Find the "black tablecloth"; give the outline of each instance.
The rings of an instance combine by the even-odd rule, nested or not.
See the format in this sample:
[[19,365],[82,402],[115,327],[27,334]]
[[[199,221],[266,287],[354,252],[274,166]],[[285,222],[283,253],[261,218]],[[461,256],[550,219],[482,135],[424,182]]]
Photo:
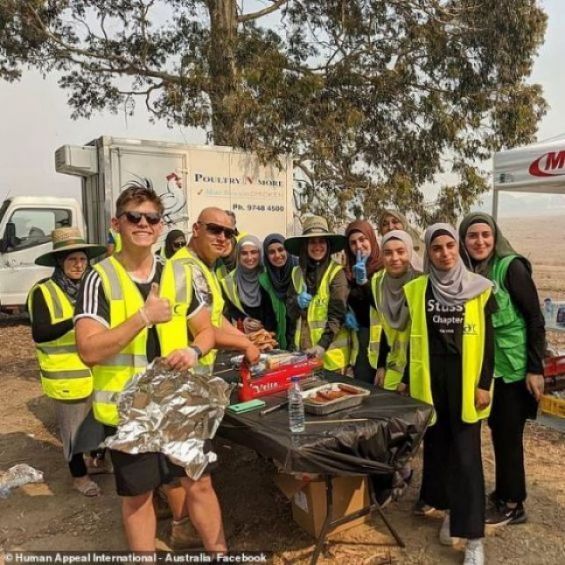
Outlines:
[[[371,393],[360,406],[343,410],[321,418],[306,413],[306,421],[342,420],[349,418],[368,418],[366,422],[332,423],[306,426],[306,431],[295,434],[289,431],[288,411],[286,407],[261,417],[259,410],[239,415],[226,411],[218,436],[253,449],[265,457],[275,459],[281,466],[281,472],[299,472],[347,475],[372,474],[389,474],[398,469],[409,460],[418,447],[431,417],[432,407],[418,401],[376,388],[363,382],[323,371],[321,376],[328,382],[347,382],[369,389]],[[261,398],[270,406],[282,402],[287,394],[277,394]],[[220,375],[233,379],[233,373]],[[233,402],[238,402],[235,395]]]

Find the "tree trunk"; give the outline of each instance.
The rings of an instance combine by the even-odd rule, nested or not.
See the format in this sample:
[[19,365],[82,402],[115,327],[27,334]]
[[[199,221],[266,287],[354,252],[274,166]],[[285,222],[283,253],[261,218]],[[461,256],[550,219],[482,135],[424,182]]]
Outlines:
[[235,57],[235,52],[237,37],[237,19],[236,0],[209,0],[208,4],[210,13],[211,33],[208,60],[210,72],[211,88],[208,93],[210,98],[212,109],[212,122],[213,142],[218,145],[241,146],[243,141],[239,139],[244,128],[239,127],[236,108],[237,102],[237,71]]

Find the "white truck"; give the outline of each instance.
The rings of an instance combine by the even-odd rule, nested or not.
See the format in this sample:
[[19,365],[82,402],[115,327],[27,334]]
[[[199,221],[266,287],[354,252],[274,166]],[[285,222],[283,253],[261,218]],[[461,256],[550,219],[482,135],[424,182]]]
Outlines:
[[0,208],[0,307],[5,308],[22,306],[32,285],[40,279],[49,276],[51,270],[34,265],[35,258],[50,249],[50,235],[53,228],[71,225],[80,227],[90,243],[106,243],[116,199],[123,189],[134,184],[152,187],[161,197],[165,206],[163,240],[170,229],[180,229],[189,235],[192,225],[201,209],[208,206],[216,206],[236,213],[238,227],[261,238],[272,232],[291,234],[293,225],[293,166],[291,157],[284,158],[279,165],[263,165],[257,156],[227,147],[189,145],[165,142],[102,136],[83,146],[64,145],[55,151],[55,165],[58,172],[80,177],[82,184],[82,214],[78,203],[73,199],[24,196],[7,199]]

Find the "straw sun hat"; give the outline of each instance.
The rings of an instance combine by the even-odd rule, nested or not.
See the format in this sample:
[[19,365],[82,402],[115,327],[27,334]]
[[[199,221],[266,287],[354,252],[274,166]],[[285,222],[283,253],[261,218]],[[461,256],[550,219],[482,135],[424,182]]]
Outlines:
[[42,266],[53,267],[57,266],[57,259],[60,254],[76,251],[80,251],[84,252],[89,260],[99,256],[106,252],[106,246],[86,243],[79,229],[75,227],[65,227],[52,230],[52,237],[53,249],[50,251],[36,258],[35,263]]
[[302,244],[302,242],[314,237],[322,237],[328,240],[330,250],[330,254],[338,252],[345,248],[347,240],[344,235],[334,234],[330,232],[325,218],[318,216],[308,216],[303,223],[303,231],[302,235],[288,238],[284,243],[284,247],[293,255],[299,255]]

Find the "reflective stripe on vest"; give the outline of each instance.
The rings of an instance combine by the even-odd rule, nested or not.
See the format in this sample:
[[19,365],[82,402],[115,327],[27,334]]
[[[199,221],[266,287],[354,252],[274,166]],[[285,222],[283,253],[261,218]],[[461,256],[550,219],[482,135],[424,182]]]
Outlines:
[[[174,303],[174,308],[182,308],[182,304],[188,302],[184,311],[186,313],[190,302],[192,290],[193,268],[198,268],[204,277],[212,296],[212,309],[210,313],[212,325],[217,328],[222,328],[224,301],[220,285],[214,273],[187,247],[182,247],[168,262],[174,264],[170,268],[177,274],[174,295],[175,299],[171,300],[169,293],[172,292],[170,284],[170,275],[168,275],[166,297]],[[214,348],[199,360],[199,366],[212,369],[218,352]],[[185,331],[174,338],[179,344],[181,340],[186,340],[184,347],[189,345],[185,319]],[[177,263],[181,264],[183,269],[174,265]],[[183,290],[182,284],[186,285],[186,291]],[[177,289],[176,283],[180,284]],[[169,341],[168,336],[165,341]],[[185,267],[188,271],[184,271]]]
[[[107,425],[117,425],[119,420],[117,406],[117,399],[129,380],[136,374],[145,369],[147,365],[146,346],[148,330],[144,328],[116,355],[107,359],[102,363],[93,367],[94,384],[93,411],[96,419]],[[138,312],[145,302],[140,292],[123,267],[112,255],[94,266],[101,278],[104,292],[110,308],[110,328],[117,327]],[[113,398],[111,402],[106,399]]]
[[[387,342],[390,348],[387,356],[384,383],[383,387],[388,390],[395,390],[402,380],[407,361],[407,352],[410,334],[409,323],[407,328],[401,331],[391,327],[383,313],[379,311],[378,314],[380,325],[385,334]],[[382,300],[376,301],[382,292],[382,285],[386,274],[384,270],[375,275],[372,279],[371,284],[371,289],[375,303],[382,302]]]
[[235,277],[236,271],[234,270],[225,277],[220,281],[221,286],[224,290],[226,295],[232,304],[241,312],[245,315],[247,315],[244,309],[239,296]]
[[[475,405],[475,391],[480,378],[484,352],[485,328],[484,308],[491,292],[490,288],[465,304],[463,341],[462,346],[462,421],[466,423],[474,423],[489,416],[490,406],[482,410],[476,410]],[[404,290],[407,300],[411,319],[410,342],[410,392],[411,396],[428,404],[433,405],[430,370],[428,333],[427,324],[425,298],[428,281],[428,275],[423,275],[406,284]],[[435,423],[435,413],[432,422]]]
[[[373,369],[377,369],[382,329],[380,318],[375,308],[371,305],[369,305],[369,325],[369,342],[367,348],[367,355],[369,363]],[[351,332],[353,339],[350,365],[354,366],[356,362],[359,349],[359,343],[356,331],[351,330]],[[380,273],[375,273],[370,281],[373,286],[373,282]]]
[[[330,297],[330,284],[335,277],[342,269],[341,265],[331,260],[323,276],[318,289],[308,307],[307,318],[311,341],[313,346],[317,345],[322,336],[327,320],[327,315]],[[325,369],[335,371],[345,368],[349,363],[349,344],[350,338],[347,330],[342,327],[325,353],[323,359]],[[294,288],[297,294],[306,291],[306,286],[301,268],[297,265],[292,272],[292,279]],[[299,349],[302,322],[299,316],[295,334],[295,347]]]
[[[93,381],[90,369],[84,365],[77,352],[74,328],[59,338],[46,342],[36,344],[36,354],[39,362],[42,388],[46,395],[57,400],[76,400],[89,397],[92,392]],[[48,309],[52,325],[72,319],[74,308],[65,292],[51,279],[32,288],[28,300],[28,310],[32,317],[32,295],[36,290],[42,293]]]

